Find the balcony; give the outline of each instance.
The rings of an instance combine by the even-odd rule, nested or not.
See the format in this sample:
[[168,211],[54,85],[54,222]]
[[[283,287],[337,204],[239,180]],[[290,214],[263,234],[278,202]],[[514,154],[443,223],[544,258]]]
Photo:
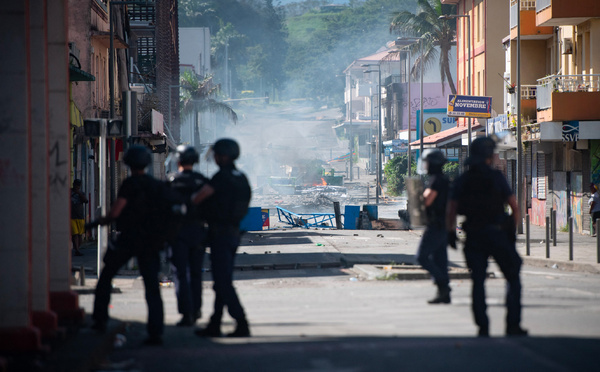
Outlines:
[[554,122],[577,120],[583,121],[590,120],[600,120],[600,81],[600,74],[595,74],[591,75],[552,75],[538,80],[537,91],[537,122],[545,122],[556,121]]
[[536,24],[536,0],[511,0],[510,17],[510,35],[511,39],[517,39],[517,30],[518,16],[517,12],[518,8],[518,1],[520,1],[520,7],[521,11],[520,13],[521,39],[546,39],[552,36],[553,32],[553,27],[538,27]]
[[596,0],[536,0],[536,22],[537,26],[551,26],[574,25],[580,24],[590,18],[596,17],[600,17],[600,1]]

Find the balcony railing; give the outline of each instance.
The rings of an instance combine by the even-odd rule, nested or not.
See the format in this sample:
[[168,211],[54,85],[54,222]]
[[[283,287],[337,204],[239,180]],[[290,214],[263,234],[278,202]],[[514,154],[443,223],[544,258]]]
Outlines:
[[538,79],[537,92],[537,110],[543,110],[551,107],[552,92],[600,92],[600,74],[590,74],[588,75],[553,75]]
[[537,0],[536,3],[536,12],[540,12],[544,9],[551,6],[552,2],[552,0]]
[[[517,14],[517,0],[511,0],[510,17],[510,25],[511,29],[517,27],[517,23],[518,19]],[[536,10],[536,0],[520,0],[521,11]]]
[[537,95],[537,86],[535,85],[521,85],[521,99],[525,100],[528,99],[536,99]]

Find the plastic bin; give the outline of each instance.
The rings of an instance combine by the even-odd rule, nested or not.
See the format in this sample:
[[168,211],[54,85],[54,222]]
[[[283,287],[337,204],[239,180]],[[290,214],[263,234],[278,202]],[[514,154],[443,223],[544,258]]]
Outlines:
[[246,215],[243,219],[240,224],[240,231],[263,231],[263,218],[262,211],[261,207],[250,207]]
[[375,205],[365,204],[367,205],[363,205],[363,211],[367,212],[369,219],[369,220],[373,221],[374,220],[378,220],[378,207],[379,206]]
[[345,206],[344,217],[344,229],[356,229],[357,227],[357,221],[359,217],[360,213],[360,206],[353,206],[347,205]]

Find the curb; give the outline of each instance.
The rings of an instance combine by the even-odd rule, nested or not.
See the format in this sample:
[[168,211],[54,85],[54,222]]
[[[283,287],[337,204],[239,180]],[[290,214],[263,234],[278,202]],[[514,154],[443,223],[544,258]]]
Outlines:
[[539,267],[551,268],[556,269],[567,271],[579,272],[583,272],[593,274],[600,274],[600,264],[592,264],[577,262],[556,260],[543,258],[535,258],[528,256],[521,256],[523,263],[530,266]]
[[[353,271],[366,280],[431,280],[431,275],[424,269],[418,265],[386,266],[362,264],[357,264],[352,267]],[[470,271],[464,268],[449,267],[449,278],[454,280],[469,279],[471,278]],[[494,273],[488,273],[488,277],[495,277]]]

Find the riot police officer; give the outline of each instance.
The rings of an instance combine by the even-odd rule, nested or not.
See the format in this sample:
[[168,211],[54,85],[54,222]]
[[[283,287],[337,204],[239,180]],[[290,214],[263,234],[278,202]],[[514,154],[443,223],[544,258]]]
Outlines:
[[245,313],[233,285],[233,275],[234,259],[240,240],[239,224],[247,212],[251,196],[251,190],[246,176],[235,167],[234,161],[239,157],[240,151],[238,143],[231,139],[220,139],[213,144],[212,149],[215,162],[219,166],[219,170],[211,179],[208,184],[192,197],[194,204],[202,203],[206,210],[209,227],[209,239],[212,275],[213,275],[215,295],[214,311],[206,328],[195,330],[197,335],[203,337],[217,337],[221,335],[221,324],[224,306],[227,306],[228,312],[236,321],[236,330],[227,336],[236,337],[247,337],[251,335]]
[[449,188],[449,178],[442,173],[442,167],[446,162],[446,158],[440,150],[426,150],[420,160],[418,170],[420,174],[429,174],[428,184],[423,193],[427,222],[417,253],[417,262],[431,274],[437,287],[437,296],[427,302],[433,304],[447,304],[451,302],[450,295],[447,250],[447,237],[445,224],[447,199]]
[[[199,208],[190,207],[180,223],[178,233],[170,245],[169,254],[174,273],[174,279],[179,313],[183,316],[176,326],[193,326],[201,316],[202,294],[202,271],[205,249],[206,230],[204,217]],[[175,190],[183,200],[189,201],[192,194],[200,190],[208,181],[205,176],[193,170],[193,165],[199,161],[199,153],[191,146],[180,145],[177,149],[176,155],[179,169],[179,173],[174,176],[170,181],[171,188]]]
[[92,328],[101,331],[105,331],[108,318],[108,308],[111,292],[111,282],[118,271],[131,257],[136,257],[145,287],[145,295],[148,307],[148,317],[147,330],[149,337],[143,342],[148,345],[161,345],[164,325],[163,305],[160,292],[158,275],[160,266],[159,250],[163,248],[163,241],[157,239],[150,233],[152,210],[148,209],[160,198],[165,196],[163,183],[146,174],[145,169],[151,162],[151,153],[146,147],[137,145],[129,148],[126,153],[124,159],[125,164],[131,168],[131,176],[125,179],[119,189],[117,197],[107,216],[101,218],[90,225],[105,225],[115,220],[120,234],[114,245],[110,245],[104,258],[105,265],[98,279],[95,294]]
[[[470,169],[458,177],[451,192],[448,206],[447,223],[449,244],[456,245],[456,215],[461,214],[467,218],[462,227],[466,233],[466,241],[464,251],[467,264],[471,271],[472,283],[472,310],[475,322],[479,328],[478,335],[482,337],[489,337],[489,321],[486,310],[485,283],[488,259],[491,255],[499,266],[507,282],[506,303],[507,310],[506,323],[506,336],[525,336],[528,332],[520,326],[521,318],[521,293],[520,270],[522,261],[515,248],[516,234],[515,226],[519,223],[519,209],[515,196],[501,172],[491,168],[495,146],[495,142],[489,137],[475,139],[471,145],[471,153],[466,162]],[[512,217],[505,213],[506,203],[512,208]]]

